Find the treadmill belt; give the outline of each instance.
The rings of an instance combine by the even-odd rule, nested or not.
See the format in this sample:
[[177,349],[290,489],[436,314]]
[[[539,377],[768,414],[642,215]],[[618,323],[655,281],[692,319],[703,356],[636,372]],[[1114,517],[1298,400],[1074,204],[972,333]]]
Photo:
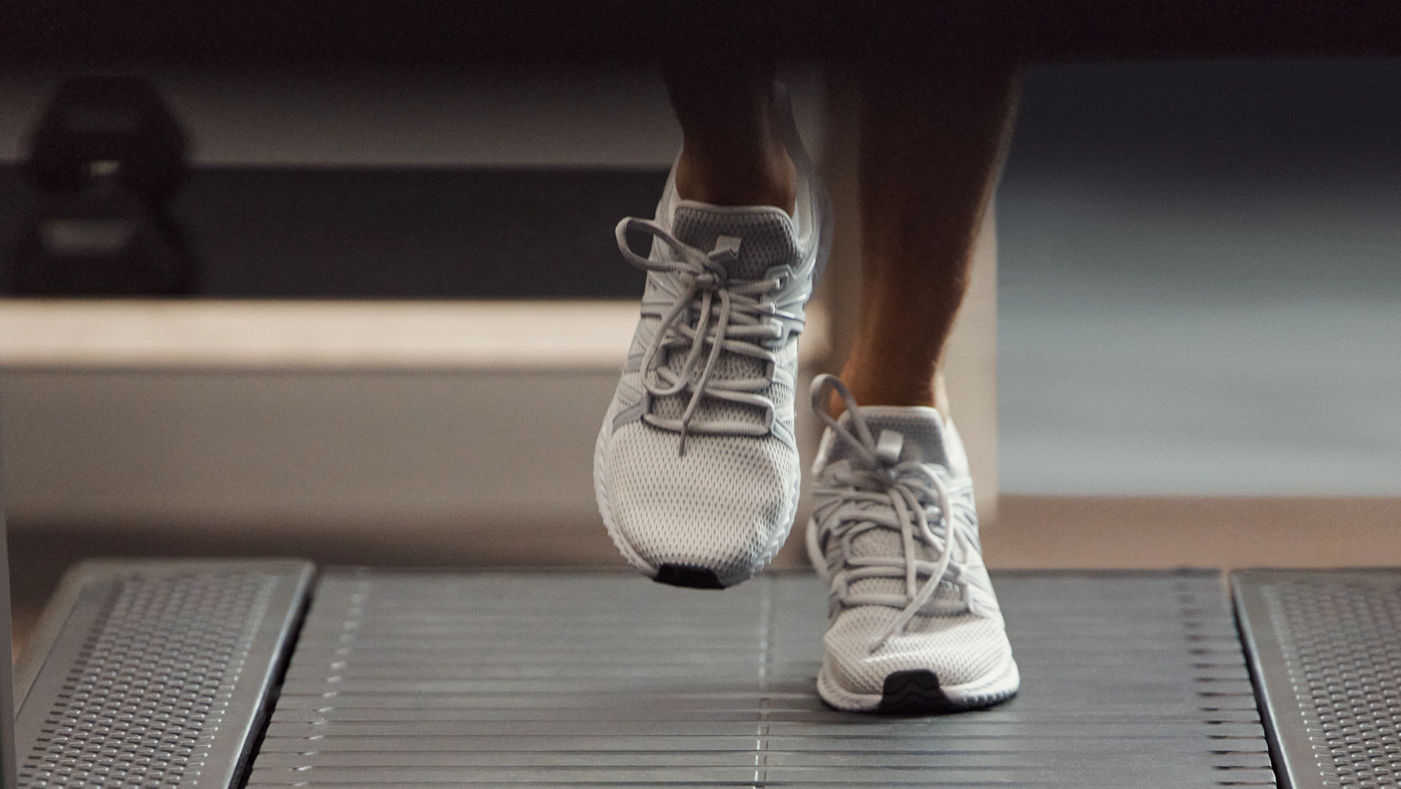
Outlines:
[[873,716],[836,712],[821,705],[814,688],[826,611],[826,586],[807,573],[771,573],[724,593],[671,589],[630,574],[595,572],[498,572],[422,573],[351,570],[323,574],[249,780],[248,786],[836,786],[941,786],[1147,787],[1274,786],[1275,778],[1241,647],[1217,573],[1001,573],[996,578],[1024,683],[1019,697],[989,710],[930,717]]
[[1401,572],[1394,570],[1358,571],[1253,570],[1231,574],[1237,610],[1282,775],[1292,787],[1401,787]]

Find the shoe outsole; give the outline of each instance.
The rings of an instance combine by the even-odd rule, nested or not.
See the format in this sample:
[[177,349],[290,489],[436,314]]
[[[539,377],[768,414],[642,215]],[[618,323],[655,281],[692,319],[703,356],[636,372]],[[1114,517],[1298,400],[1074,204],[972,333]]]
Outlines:
[[722,583],[714,571],[707,568],[678,564],[664,563],[659,568],[653,580],[659,583],[680,587],[699,589],[726,589],[727,585]]
[[906,714],[943,711],[956,708],[942,691],[937,678],[931,670],[921,670],[896,671],[885,678],[880,701],[876,709],[877,712],[889,714]]

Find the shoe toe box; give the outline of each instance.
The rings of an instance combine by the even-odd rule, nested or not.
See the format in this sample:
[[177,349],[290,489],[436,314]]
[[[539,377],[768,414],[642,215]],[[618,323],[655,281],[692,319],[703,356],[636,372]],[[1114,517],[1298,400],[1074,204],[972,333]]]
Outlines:
[[1001,621],[972,614],[945,616],[917,616],[909,622],[904,630],[891,636],[877,649],[871,648],[898,613],[895,609],[878,606],[864,606],[842,611],[825,636],[826,664],[833,680],[848,692],[855,694],[881,694],[886,678],[896,673],[926,670],[933,673],[942,687],[953,687],[977,683],[996,673],[1010,657],[1010,647]]
[[620,429],[611,442],[604,481],[614,527],[640,557],[654,568],[669,564],[708,568],[723,578],[749,575],[767,561],[790,527],[796,505],[797,454],[772,437],[746,438],[701,435],[688,437],[684,454],[678,452],[679,436],[635,424]]

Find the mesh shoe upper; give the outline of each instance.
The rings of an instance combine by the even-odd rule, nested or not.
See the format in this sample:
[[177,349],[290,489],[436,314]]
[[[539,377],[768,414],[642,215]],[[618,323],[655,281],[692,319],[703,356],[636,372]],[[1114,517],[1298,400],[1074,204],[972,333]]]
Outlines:
[[831,624],[824,639],[826,679],[851,694],[880,695],[885,678],[896,671],[930,669],[944,687],[974,684],[1004,669],[1012,658],[999,608],[980,554],[972,486],[965,455],[955,430],[932,408],[857,407],[839,381],[825,375],[814,382],[814,406],[822,415],[827,393],[835,389],[848,399],[848,409],[838,421],[829,418],[815,470],[818,476],[816,509],[809,525],[808,546],[813,562],[831,583]]

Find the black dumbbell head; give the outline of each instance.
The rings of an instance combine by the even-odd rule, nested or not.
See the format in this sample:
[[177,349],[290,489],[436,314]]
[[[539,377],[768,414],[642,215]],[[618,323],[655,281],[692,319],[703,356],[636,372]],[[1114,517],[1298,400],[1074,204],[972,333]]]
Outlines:
[[75,77],[62,83],[32,133],[28,157],[23,166],[29,183],[41,190],[80,191],[102,177],[114,179],[135,196],[152,203],[163,202],[173,194],[184,177],[187,147],[186,135],[154,86],[140,77]]
[[149,214],[147,205],[114,182],[104,182],[73,192],[50,191],[40,196],[18,237],[7,273],[7,288],[16,294],[62,296],[172,295],[188,292],[193,276],[193,265],[178,234]]

